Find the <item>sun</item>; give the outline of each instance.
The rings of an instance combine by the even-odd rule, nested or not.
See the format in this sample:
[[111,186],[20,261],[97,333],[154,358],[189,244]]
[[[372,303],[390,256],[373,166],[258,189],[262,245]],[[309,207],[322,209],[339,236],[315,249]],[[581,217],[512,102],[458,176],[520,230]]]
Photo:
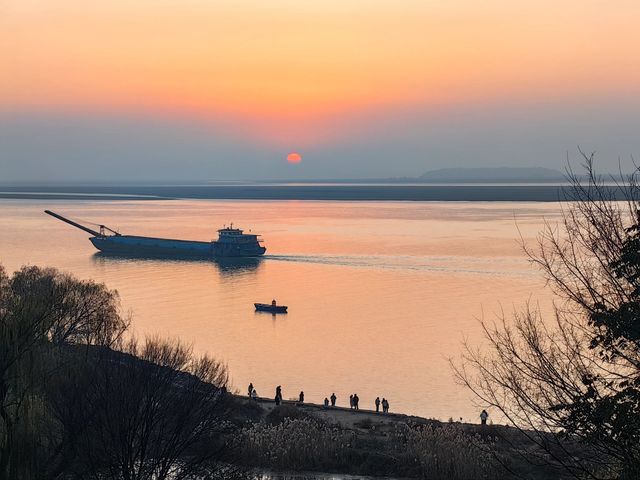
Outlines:
[[293,152],[292,152],[287,155],[287,162],[290,164],[298,164],[302,161],[302,157],[299,153]]

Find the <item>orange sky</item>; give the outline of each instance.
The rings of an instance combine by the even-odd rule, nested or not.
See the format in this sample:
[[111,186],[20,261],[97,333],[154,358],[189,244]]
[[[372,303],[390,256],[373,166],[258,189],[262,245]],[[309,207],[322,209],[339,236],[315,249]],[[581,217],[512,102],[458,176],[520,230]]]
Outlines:
[[640,2],[628,0],[611,2],[588,0],[487,1],[273,0],[91,0],[4,0],[0,5],[0,108],[27,109],[146,110],[203,116],[222,114],[266,141],[294,135],[312,142],[321,126],[330,131],[331,118],[353,112],[391,108],[415,108],[483,102],[561,98],[578,99],[640,91],[640,38],[637,27],[640,16]]

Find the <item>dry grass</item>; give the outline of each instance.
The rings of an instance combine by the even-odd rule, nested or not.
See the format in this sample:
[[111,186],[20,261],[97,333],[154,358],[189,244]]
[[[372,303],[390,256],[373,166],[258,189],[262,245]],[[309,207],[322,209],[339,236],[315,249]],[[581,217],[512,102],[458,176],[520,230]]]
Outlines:
[[466,434],[459,426],[447,425],[437,427],[426,425],[417,426],[400,423],[385,433],[372,429],[360,432],[328,425],[316,419],[310,418],[285,418],[279,423],[260,422],[244,429],[241,433],[239,445],[241,462],[247,465],[259,466],[280,470],[338,471],[344,473],[371,475],[390,475],[438,480],[475,479],[496,479],[501,477],[501,472],[494,462],[490,451],[492,444],[476,435]]
[[393,449],[406,465],[412,465],[421,478],[436,480],[499,478],[501,473],[494,461],[491,452],[493,444],[475,435],[469,435],[456,425],[445,425],[438,427],[430,425],[422,425],[415,428],[405,424],[398,424],[394,430],[389,440]]
[[295,419],[285,418],[280,424],[272,425],[263,422],[255,424],[241,432],[241,457],[247,463],[276,468],[296,470],[301,469],[330,469],[348,463],[346,456],[353,443],[355,433],[328,426],[315,420],[302,418]]

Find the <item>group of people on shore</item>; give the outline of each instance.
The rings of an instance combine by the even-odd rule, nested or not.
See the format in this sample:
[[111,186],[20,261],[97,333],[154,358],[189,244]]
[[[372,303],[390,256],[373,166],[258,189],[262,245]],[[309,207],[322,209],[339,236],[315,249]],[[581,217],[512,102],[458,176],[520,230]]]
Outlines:
[[[382,413],[389,413],[389,401],[385,398],[376,397],[374,402],[375,406],[375,412],[380,413],[380,407],[382,407]],[[323,404],[325,408],[336,407],[337,396],[334,391],[329,398],[325,397]],[[359,410],[359,396],[355,393],[350,396],[350,409],[355,410]],[[274,399],[276,405],[280,405],[282,402],[282,389],[280,385],[277,385]],[[248,387],[248,396],[256,402],[258,398],[257,392],[252,383],[250,383]],[[483,425],[487,425],[488,413],[484,408],[480,414],[481,424]],[[304,393],[302,390],[299,394],[297,404],[304,404]]]
[[[333,392],[331,396],[330,399],[331,403],[331,407],[335,407],[336,406],[337,396]],[[325,396],[324,405],[326,407],[330,406],[329,405],[329,398],[328,400]]]
[[389,411],[389,403],[387,399],[383,397],[381,401],[379,397],[376,397],[375,402],[375,409],[376,413],[379,413],[380,406],[382,406],[383,412],[384,413],[388,413]]
[[[375,400],[375,412],[379,414],[381,405],[382,407],[382,413],[389,413],[389,403],[387,399],[377,397]],[[323,404],[325,408],[336,407],[337,397],[334,391],[330,397],[325,397]],[[351,410],[359,410],[359,398],[356,392],[350,396],[349,405]],[[280,405],[282,402],[282,388],[279,384],[276,388],[274,400],[276,405]],[[248,387],[248,397],[256,401],[258,398],[257,391],[251,382]],[[304,404],[304,393],[302,390],[299,394],[297,404]]]
[[[380,413],[380,407],[382,407],[382,413],[389,413],[389,401],[385,398],[376,397],[374,404],[376,413]],[[334,391],[330,397],[325,397],[323,404],[324,408],[336,408],[337,397]],[[356,392],[350,396],[350,409],[355,410],[359,410],[359,398]],[[282,388],[279,384],[276,388],[274,400],[276,405],[280,405],[282,402]],[[257,392],[252,383],[250,383],[248,387],[248,396],[255,401],[258,399]],[[480,414],[481,425],[486,425],[489,414],[484,408]],[[304,403],[304,393],[302,390],[299,394],[297,404],[299,405]]]
[[248,396],[256,402],[258,397],[257,392],[252,383],[250,383],[248,387]]

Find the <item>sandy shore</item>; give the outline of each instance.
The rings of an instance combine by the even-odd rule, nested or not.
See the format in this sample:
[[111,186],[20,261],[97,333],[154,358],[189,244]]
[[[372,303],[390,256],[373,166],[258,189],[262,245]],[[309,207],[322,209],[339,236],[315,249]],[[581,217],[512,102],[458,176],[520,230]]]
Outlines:
[[[442,424],[442,422],[437,420],[400,413],[389,413],[375,412],[375,410],[362,409],[356,410],[340,406],[332,407],[325,407],[322,405],[310,403],[305,403],[301,404],[295,401],[287,400],[283,400],[281,404],[285,405],[296,406],[299,410],[329,423],[339,425],[344,428],[356,429],[360,429],[362,425],[380,425],[399,423]],[[274,400],[269,398],[258,397],[256,401],[264,410],[266,415],[276,407]],[[479,427],[479,425],[473,424],[459,424],[473,429]],[[245,396],[237,396],[237,398],[247,402],[252,402]]]

